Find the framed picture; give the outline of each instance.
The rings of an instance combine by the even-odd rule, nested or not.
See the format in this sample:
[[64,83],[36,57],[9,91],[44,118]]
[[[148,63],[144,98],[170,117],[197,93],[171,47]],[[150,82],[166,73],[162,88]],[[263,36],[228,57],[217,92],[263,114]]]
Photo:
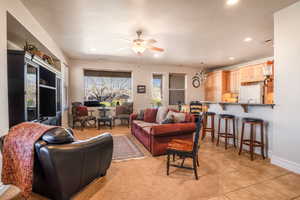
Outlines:
[[146,93],[146,85],[138,85],[137,88],[137,93],[143,94],[141,93]]

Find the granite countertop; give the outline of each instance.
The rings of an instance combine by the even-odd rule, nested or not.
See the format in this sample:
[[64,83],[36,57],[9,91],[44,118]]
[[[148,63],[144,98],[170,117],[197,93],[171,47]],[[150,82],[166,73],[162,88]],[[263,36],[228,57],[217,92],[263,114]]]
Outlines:
[[247,113],[248,112],[248,108],[250,107],[257,106],[261,107],[265,106],[270,107],[273,109],[275,105],[276,104],[264,104],[248,103],[242,103],[226,102],[221,102],[205,101],[200,101],[200,103],[205,104],[208,106],[211,104],[217,104],[221,106],[223,110],[226,110],[226,106],[233,105],[237,105],[242,107],[244,111],[245,112]]
[[257,106],[275,106],[275,104],[263,104],[251,103],[247,103],[235,102],[237,103],[233,102],[221,102],[205,101],[200,101],[201,103],[206,104],[218,104],[233,105],[242,105]]

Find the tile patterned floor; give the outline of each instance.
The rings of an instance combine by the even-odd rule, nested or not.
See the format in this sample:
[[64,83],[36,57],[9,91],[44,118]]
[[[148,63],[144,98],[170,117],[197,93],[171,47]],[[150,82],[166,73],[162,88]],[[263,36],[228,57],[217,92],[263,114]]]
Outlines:
[[[201,147],[199,156],[200,164],[198,171],[200,176],[198,181],[194,180],[193,171],[171,168],[170,176],[166,176],[165,156],[155,157],[150,156],[144,148],[143,151],[147,154],[145,159],[120,162],[113,162],[107,176],[103,178],[96,180],[73,198],[75,200],[96,200],[100,199],[109,200],[182,200],[293,200],[300,200],[300,175],[295,174],[286,170],[270,164],[269,160],[262,160],[258,155],[252,163],[247,154],[239,156],[237,151],[233,148],[225,150],[223,144],[218,147],[211,143],[210,138],[206,138],[205,142],[201,142]],[[130,130],[124,127],[119,127],[112,130],[104,129],[100,131],[93,129],[82,131],[76,131],[75,135],[80,139],[83,139],[98,135],[101,132],[111,132],[115,135],[120,134],[128,134]],[[46,198],[33,194],[31,200],[41,200]],[[186,163],[190,165],[191,161]],[[17,196],[15,199],[20,200]]]

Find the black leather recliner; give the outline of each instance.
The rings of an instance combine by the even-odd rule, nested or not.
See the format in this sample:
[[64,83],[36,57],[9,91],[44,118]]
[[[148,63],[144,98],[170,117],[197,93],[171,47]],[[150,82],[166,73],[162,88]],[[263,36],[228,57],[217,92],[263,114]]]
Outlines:
[[35,155],[34,173],[33,184],[33,192],[37,193],[55,200],[68,200],[75,194],[98,177],[105,176],[108,169],[111,163],[113,150],[113,140],[111,134],[107,133],[85,140],[74,141],[73,134],[71,130],[58,127],[45,133],[40,140],[36,142],[35,147],[36,154]]

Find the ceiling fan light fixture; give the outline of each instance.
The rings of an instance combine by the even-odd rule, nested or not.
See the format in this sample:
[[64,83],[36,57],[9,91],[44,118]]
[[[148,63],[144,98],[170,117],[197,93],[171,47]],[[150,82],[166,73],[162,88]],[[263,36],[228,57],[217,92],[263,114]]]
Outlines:
[[239,1],[240,0],[227,0],[227,5],[231,5],[229,6],[237,4]]
[[132,50],[137,54],[143,54],[146,49],[144,46],[140,45],[133,45]]

